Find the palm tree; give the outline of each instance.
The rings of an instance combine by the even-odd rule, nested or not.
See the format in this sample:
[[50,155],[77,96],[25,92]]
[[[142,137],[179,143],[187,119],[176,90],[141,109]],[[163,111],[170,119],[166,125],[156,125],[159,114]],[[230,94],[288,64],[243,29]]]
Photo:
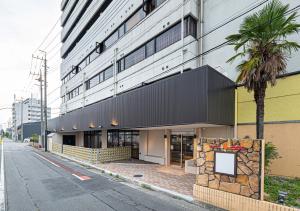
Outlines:
[[249,92],[254,91],[254,97],[256,104],[256,135],[258,139],[263,139],[264,135],[264,102],[266,90],[268,83],[273,87],[276,83],[276,79],[278,75],[283,74],[286,70],[287,61],[292,52],[296,51],[300,48],[299,44],[293,41],[288,41],[287,36],[299,31],[300,27],[300,24],[296,23],[297,13],[289,11],[289,5],[283,5],[279,0],[273,0],[258,12],[246,17],[241,25],[238,33],[231,35],[226,38],[229,45],[233,45],[236,52],[236,54],[227,61],[231,62],[239,57],[245,58],[237,67],[239,74],[237,80],[237,82],[244,85]]

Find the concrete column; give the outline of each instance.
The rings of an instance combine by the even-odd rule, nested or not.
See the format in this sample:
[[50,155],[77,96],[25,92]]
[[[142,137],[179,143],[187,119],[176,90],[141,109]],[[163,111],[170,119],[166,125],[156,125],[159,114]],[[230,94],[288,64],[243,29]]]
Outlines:
[[101,136],[102,148],[105,149],[107,148],[107,130],[102,130],[101,132]]
[[76,138],[75,142],[76,146],[83,147],[84,145],[84,132],[80,132],[76,133]]
[[199,142],[200,144],[200,139],[202,135],[202,131],[201,128],[196,128],[195,130],[195,134],[196,136],[193,141],[193,159],[196,159],[197,157],[197,146]]
[[165,144],[164,149],[165,147],[165,164],[166,166],[170,166],[170,162],[171,158],[170,159],[171,154],[170,150],[172,149],[170,149],[171,143],[171,130],[165,130],[165,136],[164,140]]

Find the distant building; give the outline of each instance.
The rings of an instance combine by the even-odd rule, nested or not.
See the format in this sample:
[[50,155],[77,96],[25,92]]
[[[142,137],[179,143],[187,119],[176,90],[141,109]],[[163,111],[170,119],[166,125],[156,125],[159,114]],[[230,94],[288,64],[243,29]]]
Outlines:
[[31,138],[34,134],[41,135],[41,123],[39,122],[31,122],[29,123],[24,123],[22,128],[22,125],[19,125],[17,129],[18,135],[18,139],[20,140],[23,135],[23,139],[27,138]]
[[[19,126],[26,123],[39,122],[41,121],[41,115],[40,100],[33,98],[28,98],[28,99],[16,102],[13,103],[12,108],[12,124],[13,132],[12,136],[13,140],[16,140],[17,135],[16,137],[17,130]],[[48,118],[51,118],[51,108],[48,108],[47,111]]]

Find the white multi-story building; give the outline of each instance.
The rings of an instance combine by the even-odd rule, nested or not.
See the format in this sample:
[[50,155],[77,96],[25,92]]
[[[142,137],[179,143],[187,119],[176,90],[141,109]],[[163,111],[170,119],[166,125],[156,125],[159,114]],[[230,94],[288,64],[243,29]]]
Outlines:
[[[61,51],[63,61],[61,67],[61,76],[63,84],[61,88],[62,102],[61,112],[65,113],[99,101],[137,87],[144,83],[148,83],[175,73],[179,71],[197,67],[197,60],[191,60],[197,53],[196,31],[197,1],[186,1],[183,15],[182,10],[182,1],[167,1],[163,0],[147,1],[148,3],[142,6],[144,1],[115,1],[70,1],[63,7],[62,22],[63,26],[62,35],[63,45]],[[181,31],[181,22],[184,18],[185,31]],[[184,52],[181,51],[184,44]],[[184,60],[185,64],[181,65]]]
[[[41,109],[40,100],[33,98],[28,98],[25,100],[18,101],[13,103],[12,108],[12,120],[13,136],[14,141],[16,139],[15,135],[18,127],[25,123],[40,122],[41,120]],[[47,108],[47,115],[50,120],[51,117],[51,108]]]
[[[62,59],[61,70],[61,96],[62,100],[60,117],[50,121],[49,128],[57,132],[60,142],[73,145],[102,148],[126,145],[127,141],[138,146],[138,158],[144,160],[165,164],[172,162],[184,162],[183,150],[187,150],[186,158],[193,157],[192,148],[194,140],[202,136],[211,137],[233,137],[235,120],[234,83],[230,80],[235,80],[237,74],[235,70],[236,63],[230,64],[226,62],[234,52],[232,47],[226,45],[225,37],[237,31],[243,18],[261,8],[267,1],[252,0],[248,1],[232,0],[226,1],[214,0],[62,0],[62,12],[61,21],[63,29],[61,35],[63,44],[61,50]],[[289,72],[294,68],[298,55],[293,62],[289,63]],[[288,0],[293,6],[297,5],[297,0]],[[91,140],[100,142],[95,145]]]

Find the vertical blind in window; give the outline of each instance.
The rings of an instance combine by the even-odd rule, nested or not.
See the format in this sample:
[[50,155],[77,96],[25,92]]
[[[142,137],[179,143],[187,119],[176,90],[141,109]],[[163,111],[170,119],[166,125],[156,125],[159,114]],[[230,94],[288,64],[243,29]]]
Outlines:
[[145,46],[142,46],[142,47],[125,57],[125,69],[126,69],[143,60],[144,58],[145,60]]
[[156,51],[159,51],[167,47],[180,40],[181,38],[181,23],[179,23],[177,24],[169,30],[160,35],[156,38]]
[[125,28],[126,32],[130,30],[132,28],[144,18],[145,18],[146,14],[144,10],[143,9],[142,7],[138,12],[133,15],[125,24]]

